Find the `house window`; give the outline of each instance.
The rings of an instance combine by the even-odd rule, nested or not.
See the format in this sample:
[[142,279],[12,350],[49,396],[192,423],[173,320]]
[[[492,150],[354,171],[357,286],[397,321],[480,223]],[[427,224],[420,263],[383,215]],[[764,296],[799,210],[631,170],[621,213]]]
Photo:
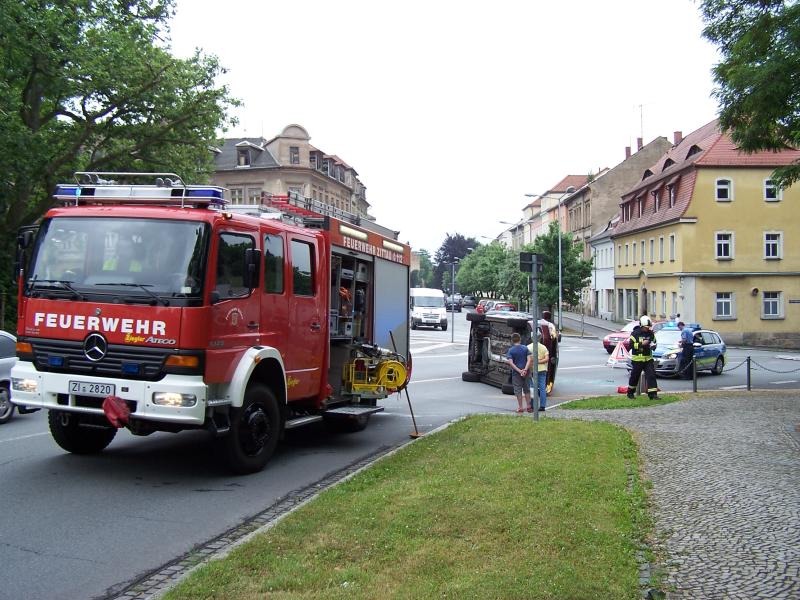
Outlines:
[[637,261],[637,246],[636,242],[632,242],[632,264],[635,265]]
[[654,264],[655,258],[655,241],[652,237],[649,241],[650,263],[650,264]]
[[762,298],[762,319],[779,319],[783,318],[782,292],[770,291],[771,292],[764,291]]
[[641,240],[640,244],[641,258],[641,264],[645,264],[645,258],[646,260],[645,253],[645,241]]
[[727,179],[716,179],[716,193],[715,197],[717,201],[722,202],[732,201],[733,197],[733,185],[731,180]]
[[717,292],[715,296],[714,319],[724,320],[725,319],[735,319],[735,298],[733,292]]
[[654,191],[650,193],[653,195],[654,203],[654,213],[659,211],[660,201],[660,192],[658,191]]
[[230,188],[231,204],[243,204],[244,189],[240,187]]
[[248,204],[259,204],[260,202],[262,192],[260,188],[248,188],[247,192],[248,194]]
[[676,202],[676,188],[673,184],[672,186],[668,186],[669,204],[670,208],[674,206]]
[[660,235],[659,240],[659,262],[664,262],[664,237]]
[[242,167],[251,166],[251,161],[250,150],[246,148],[237,149],[237,166]]
[[733,259],[734,253],[734,238],[732,232],[717,232],[715,235],[715,258],[718,260],[729,260]]
[[764,232],[764,258],[770,260],[782,259],[782,236],[781,232]]
[[671,295],[671,312],[670,314],[674,315],[678,313],[678,301],[677,292],[672,292]]
[[769,202],[774,202],[782,200],[782,194],[776,183],[772,179],[768,179],[764,181],[764,199]]
[[657,310],[656,301],[657,298],[656,291],[651,291],[650,296],[650,307],[649,311],[653,314],[655,314]]
[[666,291],[662,291],[661,294],[661,312],[662,316],[666,316],[667,312],[667,295]]
[[291,146],[289,150],[290,150],[290,164],[295,165],[300,164],[300,156],[299,147],[295,146]]
[[642,200],[643,199],[639,198],[637,200],[637,216],[640,217],[642,216]]
[[629,244],[625,244],[625,266],[628,266],[629,264]]
[[312,169],[316,169],[317,167],[317,157],[316,155],[312,153],[309,158],[310,160],[310,165]]
[[621,267],[622,248],[621,244],[617,246],[617,267]]
[[674,234],[669,235],[669,260],[674,262],[676,258],[676,239]]

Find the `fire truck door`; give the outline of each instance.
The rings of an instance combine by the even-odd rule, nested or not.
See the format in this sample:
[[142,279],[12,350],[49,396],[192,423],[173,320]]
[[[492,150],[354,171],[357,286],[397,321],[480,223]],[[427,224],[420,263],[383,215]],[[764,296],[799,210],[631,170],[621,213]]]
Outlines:
[[258,344],[259,294],[252,292],[245,280],[243,267],[247,251],[256,248],[255,232],[245,231],[221,231],[217,241],[216,272],[213,279],[211,341],[213,350],[209,354],[207,369],[211,381],[227,381],[231,374],[229,370],[235,367],[237,357],[243,348]]
[[322,288],[326,283],[321,278],[319,240],[315,238],[299,239],[294,235],[290,242],[290,253],[289,260],[291,283],[290,281],[288,336],[289,345],[284,356],[286,369],[287,389],[289,400],[317,395],[323,382],[323,367],[325,362],[327,338],[323,318],[327,319],[328,313]]

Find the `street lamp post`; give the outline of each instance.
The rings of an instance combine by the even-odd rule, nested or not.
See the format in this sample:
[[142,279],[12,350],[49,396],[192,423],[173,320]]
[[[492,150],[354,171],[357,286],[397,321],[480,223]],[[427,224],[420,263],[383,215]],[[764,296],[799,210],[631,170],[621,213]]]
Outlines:
[[562,331],[562,306],[563,300],[562,295],[563,291],[562,286],[562,245],[560,221],[561,207],[563,199],[575,192],[575,188],[572,186],[568,186],[558,201],[557,208],[558,260],[558,330]]
[[454,304],[455,300],[455,264],[461,260],[455,257],[451,263],[451,284],[450,288],[451,292],[450,296],[451,308],[451,343],[455,342],[454,341],[454,332],[455,312],[455,308]]

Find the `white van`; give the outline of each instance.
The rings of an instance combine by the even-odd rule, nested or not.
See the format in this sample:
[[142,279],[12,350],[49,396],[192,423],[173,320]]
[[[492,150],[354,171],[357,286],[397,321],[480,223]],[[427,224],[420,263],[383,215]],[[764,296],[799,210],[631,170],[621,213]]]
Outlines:
[[429,288],[410,288],[410,307],[411,313],[410,318],[411,328],[415,330],[419,326],[441,327],[442,331],[447,330],[447,314],[445,306],[445,295],[442,290]]

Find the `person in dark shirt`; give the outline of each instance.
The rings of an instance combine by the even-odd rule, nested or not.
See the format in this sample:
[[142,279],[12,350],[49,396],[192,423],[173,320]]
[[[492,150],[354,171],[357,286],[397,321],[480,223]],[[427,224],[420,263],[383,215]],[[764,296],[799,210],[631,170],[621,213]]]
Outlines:
[[684,379],[693,379],[692,365],[694,350],[694,336],[692,330],[686,327],[684,322],[680,321],[677,326],[681,333],[681,358],[679,368],[679,376]]

